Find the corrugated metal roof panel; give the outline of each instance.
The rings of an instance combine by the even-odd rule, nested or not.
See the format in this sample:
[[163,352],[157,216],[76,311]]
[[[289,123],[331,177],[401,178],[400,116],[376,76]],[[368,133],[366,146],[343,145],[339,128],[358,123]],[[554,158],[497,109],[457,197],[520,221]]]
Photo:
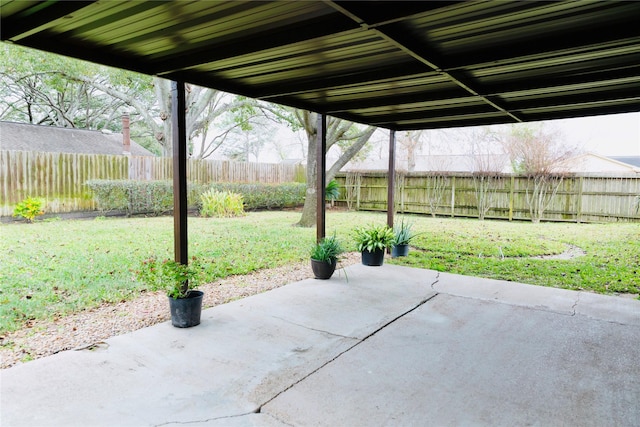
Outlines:
[[27,2],[0,0],[3,40],[113,66],[184,81],[399,130],[451,126],[465,126],[636,111],[640,111],[637,77],[640,67],[640,2],[610,1],[507,2],[501,1],[464,2],[228,1],[177,1],[149,2],[114,0],[106,2]]

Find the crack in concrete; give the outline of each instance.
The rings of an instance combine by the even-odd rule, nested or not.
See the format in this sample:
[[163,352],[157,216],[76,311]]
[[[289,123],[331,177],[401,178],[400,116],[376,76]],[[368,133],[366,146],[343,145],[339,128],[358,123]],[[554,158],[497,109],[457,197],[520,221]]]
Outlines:
[[304,328],[308,330],[309,330],[326,334],[332,336],[342,338],[350,339],[354,340],[358,340],[360,338],[355,337],[347,336],[342,335],[319,329],[314,328],[301,324],[292,321],[278,316],[270,316],[272,317],[279,320],[286,322],[290,324]]
[[[477,296],[471,296],[443,293],[446,295],[450,296],[454,298],[458,298],[489,303],[500,304],[518,308],[527,309],[571,317],[576,315],[576,312],[569,312],[568,310],[564,311],[559,311],[550,307],[539,305],[530,305],[494,298],[485,298]],[[577,300],[572,307],[574,309],[577,304]]]
[[431,289],[435,291],[434,285],[435,286],[438,282],[439,284],[440,272],[437,272],[436,276],[436,280],[431,284]]
[[262,414],[262,415],[271,417],[271,418],[287,426],[294,427],[296,426],[293,424],[291,424],[279,418],[273,414],[269,413]]
[[153,426],[155,427],[159,427],[173,425],[185,425],[199,423],[205,423],[214,421],[218,420],[236,418],[247,416],[260,413],[260,408],[249,412],[238,414],[215,417],[206,419],[202,419],[186,421],[169,421],[159,424]]
[[576,308],[579,302],[580,298],[580,294],[578,291],[576,299],[574,303],[571,308],[572,312],[571,316],[575,316],[576,314]]
[[315,369],[298,380],[288,386],[260,405],[256,413],[261,413],[263,407],[274,400],[278,397],[298,384],[305,380],[342,356],[378,333],[403,317],[414,311],[437,296],[437,293],[422,300],[418,304],[389,321],[352,345]]
[[[263,403],[256,409],[252,411],[238,414],[220,416],[204,419],[185,421],[169,421],[159,424],[154,425],[154,427],[161,427],[175,425],[185,425],[211,422],[220,420],[238,418],[258,414],[270,417],[287,426],[292,425],[270,413],[262,413],[262,408],[282,394],[308,378],[343,355],[403,317],[414,311],[438,295],[437,293],[422,300],[415,306],[387,322],[363,338],[351,337],[313,328],[276,316],[272,317],[297,326],[310,330],[341,338],[356,340],[355,343],[331,359],[298,380],[288,386]],[[431,283],[432,290],[434,285],[438,282],[439,272],[435,282]]]

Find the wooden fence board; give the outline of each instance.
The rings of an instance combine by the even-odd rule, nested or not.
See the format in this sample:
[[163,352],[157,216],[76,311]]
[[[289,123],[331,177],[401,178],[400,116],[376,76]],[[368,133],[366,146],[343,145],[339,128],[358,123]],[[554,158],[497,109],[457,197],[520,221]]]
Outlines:
[[[124,179],[145,180],[172,180],[173,163],[171,158],[99,155],[67,153],[50,153],[0,150],[0,216],[11,216],[16,204],[28,197],[39,197],[45,199],[45,208],[47,213],[60,213],[92,210],[96,208],[88,188],[84,185],[88,180],[99,179],[120,180]],[[220,182],[252,182],[275,183],[294,182],[300,175],[300,165],[250,163],[209,160],[189,160],[187,167],[187,179],[201,183]]]
[[[621,176],[585,174],[562,177],[556,194],[550,199],[541,220],[558,221],[593,222],[640,221],[640,175],[625,175]],[[436,178],[443,176],[414,172],[407,174],[398,174],[396,178],[396,210],[401,213],[431,214],[433,208],[438,216],[478,217],[477,199],[473,176],[469,174],[448,175],[440,182],[446,185],[434,193],[440,186]],[[349,184],[338,200],[358,210],[387,210],[387,195],[386,190],[387,180],[386,173],[361,171],[356,173],[338,174],[337,179],[341,186]],[[497,178],[493,203],[485,218],[531,220],[531,214],[527,200],[532,194],[532,181],[525,176],[511,175],[502,175]]]

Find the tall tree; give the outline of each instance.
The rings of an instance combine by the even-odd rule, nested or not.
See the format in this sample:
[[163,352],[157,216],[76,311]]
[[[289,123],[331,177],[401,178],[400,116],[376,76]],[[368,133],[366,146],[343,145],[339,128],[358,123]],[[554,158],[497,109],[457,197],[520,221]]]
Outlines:
[[0,119],[21,122],[98,130],[107,129],[114,131],[121,131],[121,115],[126,112],[130,113],[132,137],[145,145],[144,139],[151,134],[141,116],[122,99],[114,97],[99,88],[106,86],[116,88],[145,106],[144,111],[153,110],[153,95],[150,77],[121,70],[100,66],[86,62],[3,43],[0,45],[3,61],[0,65]]
[[414,172],[416,165],[416,157],[422,146],[424,139],[431,135],[425,130],[419,130],[417,131],[411,131],[403,132],[398,139],[400,151],[401,152],[406,155],[407,165],[407,172]]
[[[281,123],[286,123],[293,131],[304,130],[307,140],[306,179],[307,183],[306,196],[301,217],[297,225],[304,227],[311,227],[316,224],[317,164],[317,139],[318,131],[317,127],[318,117],[317,113],[269,104],[260,103],[259,106],[267,116]],[[358,125],[352,122],[329,116],[327,118],[326,153],[333,149],[337,156],[336,160],[327,168],[325,185],[333,179],[340,170],[344,166],[363,149],[375,131],[375,127]]]
[[105,77],[103,72],[106,68],[52,54],[40,53],[21,47],[2,44],[0,48],[3,59],[0,69],[0,119],[37,124],[44,124],[62,127],[74,127],[90,129],[106,129],[115,130],[120,127],[121,108],[126,104],[120,100],[114,99],[93,87],[92,81],[80,82],[66,78],[65,73],[91,76],[91,80],[98,80]]
[[[348,121],[327,116],[327,152],[334,146],[338,148],[339,158],[326,170],[326,180],[325,185],[332,180],[342,167],[361,150],[373,134],[376,128],[371,126],[362,127]],[[309,227],[316,225],[317,207],[316,200],[317,190],[317,137],[318,133],[317,124],[317,114],[302,110],[295,110],[295,116],[304,129],[308,139],[307,150],[307,185],[306,196],[301,218],[298,222],[298,226]]]
[[[170,81],[112,68],[7,44],[1,44],[3,62],[0,66],[0,118],[6,120],[71,127],[94,129],[108,128],[114,131],[120,130],[122,113],[128,112],[131,118],[132,136],[139,142],[138,138],[148,136],[154,139],[146,147],[164,155],[171,155]],[[240,127],[250,114],[254,102],[218,91],[187,84],[187,135],[191,154],[197,157],[207,157],[224,142],[224,136],[231,128]]]

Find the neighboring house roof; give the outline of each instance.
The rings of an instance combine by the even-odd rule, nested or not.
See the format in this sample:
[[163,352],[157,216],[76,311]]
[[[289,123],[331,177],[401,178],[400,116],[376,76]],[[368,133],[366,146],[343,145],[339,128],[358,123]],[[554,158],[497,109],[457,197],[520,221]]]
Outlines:
[[284,159],[280,161],[281,164],[292,165],[296,165],[305,164],[305,163],[304,159]]
[[[116,133],[110,134],[97,131],[72,128],[67,128],[0,121],[0,149],[5,150],[52,152],[95,154],[123,155],[123,134]],[[133,141],[130,141],[130,150],[132,156],[153,156],[155,155]]]
[[590,172],[617,173],[640,173],[640,168],[628,163],[625,163],[610,157],[606,157],[595,153],[587,152],[567,160],[563,165],[562,170],[568,172],[575,172],[586,173]]
[[640,156],[610,156],[610,158],[620,162],[640,168]]
[[[513,172],[511,164],[506,154],[487,154],[483,155],[416,155],[413,171],[462,172],[493,171],[508,173]],[[613,158],[603,156],[593,153],[587,152],[567,160],[557,167],[557,171],[576,173],[640,173],[640,157],[621,157],[629,162],[623,162]],[[388,158],[385,156],[377,159],[369,159],[359,162],[349,162],[343,171],[358,170],[388,170]],[[396,170],[408,170],[408,163],[406,158],[396,159]]]
[[[464,172],[473,172],[482,171],[501,172],[506,173],[511,171],[509,159],[507,155],[501,154],[488,154],[486,155],[416,155],[414,165],[411,171]],[[355,170],[388,170],[388,158],[386,157],[375,159],[369,159],[359,162],[352,161],[345,166],[344,171]],[[402,170],[406,171],[410,169],[406,155],[405,158],[396,158],[396,170]]]

